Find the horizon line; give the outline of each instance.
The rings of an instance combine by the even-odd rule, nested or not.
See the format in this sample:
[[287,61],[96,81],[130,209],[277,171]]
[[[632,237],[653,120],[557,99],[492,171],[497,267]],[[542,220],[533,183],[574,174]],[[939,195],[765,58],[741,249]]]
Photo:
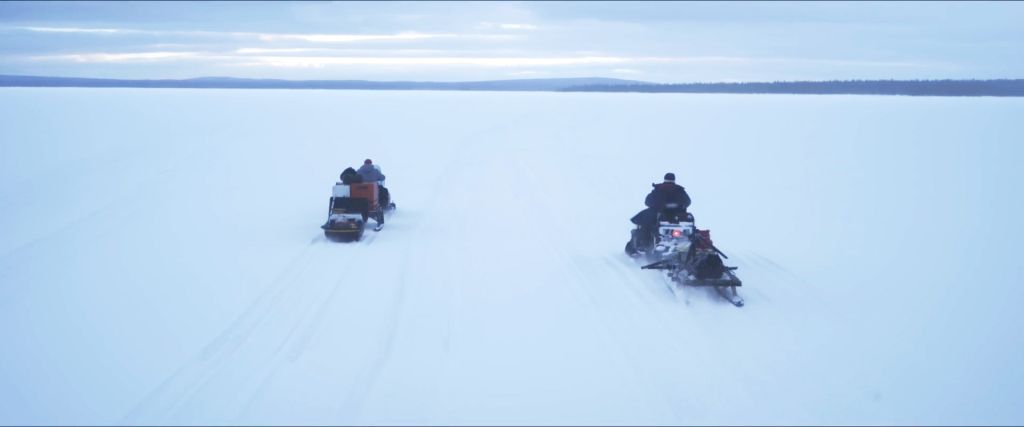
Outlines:
[[64,76],[19,74],[0,74],[0,78],[32,78],[96,80],[117,81],[184,82],[205,79],[223,79],[257,81],[298,82],[357,82],[380,83],[437,83],[441,84],[462,83],[476,83],[522,81],[565,80],[607,80],[652,85],[725,84],[784,83],[820,83],[843,82],[939,82],[962,81],[1003,81],[1024,80],[1024,77],[980,78],[931,78],[903,79],[863,78],[804,80],[763,80],[664,82],[649,81],[600,76],[572,77],[542,77],[499,79],[443,81],[437,80],[377,80],[336,78],[338,79],[291,79],[260,77],[202,76],[178,78],[123,78]]

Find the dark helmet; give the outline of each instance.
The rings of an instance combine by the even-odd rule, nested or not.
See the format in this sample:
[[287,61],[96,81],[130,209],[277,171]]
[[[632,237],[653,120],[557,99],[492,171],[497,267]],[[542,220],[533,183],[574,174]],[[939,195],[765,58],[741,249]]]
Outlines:
[[669,172],[664,175],[664,181],[669,182],[673,182],[675,181],[675,177],[674,173]]
[[366,159],[364,162],[365,166],[366,165],[372,164],[372,160],[370,159]]

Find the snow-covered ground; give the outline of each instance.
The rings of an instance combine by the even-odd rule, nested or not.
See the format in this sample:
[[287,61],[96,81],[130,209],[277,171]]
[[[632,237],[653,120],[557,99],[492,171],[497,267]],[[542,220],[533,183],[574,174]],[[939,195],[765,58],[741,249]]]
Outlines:
[[[0,424],[1024,424],[1024,347],[1021,264],[1024,99],[734,95],[5,88],[0,97]],[[674,298],[656,272],[644,271],[621,251],[650,184],[670,170],[688,190],[697,221],[738,266],[747,306],[737,309],[699,288]],[[351,244],[326,242],[321,233],[331,186],[342,169],[369,157],[381,165],[398,208],[384,230]]]

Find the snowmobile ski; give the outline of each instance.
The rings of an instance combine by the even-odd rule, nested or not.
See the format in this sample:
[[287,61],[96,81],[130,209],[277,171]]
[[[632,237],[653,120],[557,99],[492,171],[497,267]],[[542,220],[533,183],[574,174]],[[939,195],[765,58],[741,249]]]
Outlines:
[[728,290],[724,287],[715,287],[716,292],[724,299],[733,305],[737,307],[744,307],[744,301],[736,292],[734,287],[732,287]]

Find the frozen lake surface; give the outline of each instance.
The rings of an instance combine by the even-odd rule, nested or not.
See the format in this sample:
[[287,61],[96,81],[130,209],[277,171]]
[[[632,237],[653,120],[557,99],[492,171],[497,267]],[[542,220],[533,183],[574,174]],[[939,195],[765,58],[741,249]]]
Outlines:
[[[1024,424],[1024,345],[1020,249],[1024,99],[836,96],[124,89],[1,89],[0,99],[0,424]],[[657,273],[643,270],[621,250],[651,184],[671,170],[693,199],[692,213],[739,269],[746,306],[738,309],[699,288],[674,297]],[[324,241],[321,230],[332,185],[341,171],[369,157],[382,167],[398,209],[384,230],[349,244]]]

